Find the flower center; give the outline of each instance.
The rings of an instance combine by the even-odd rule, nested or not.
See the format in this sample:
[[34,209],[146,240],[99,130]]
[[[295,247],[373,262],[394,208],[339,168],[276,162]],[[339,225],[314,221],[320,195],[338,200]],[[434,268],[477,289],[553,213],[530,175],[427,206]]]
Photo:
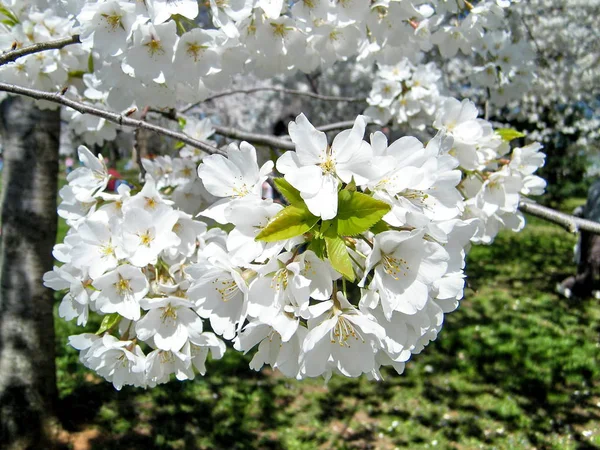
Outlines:
[[382,264],[384,272],[388,275],[397,280],[398,280],[401,273],[405,277],[409,268],[407,261],[401,258],[396,258],[390,255],[384,254],[382,258]]
[[114,256],[114,253],[115,249],[111,242],[108,243],[100,247],[100,251],[102,255],[106,257],[113,256]]
[[161,41],[156,38],[152,35],[150,41],[143,45],[148,48],[148,51],[150,55],[150,56],[154,56],[157,54],[164,54],[165,52],[162,45]]
[[173,307],[171,303],[169,303],[166,307],[162,308],[160,308],[164,311],[162,311],[161,319],[163,323],[169,320],[174,322],[177,318],[177,308]]
[[158,203],[156,199],[153,197],[145,197],[145,208],[147,209],[151,209],[151,210],[155,209]]
[[202,54],[207,47],[205,46],[200,45],[197,43],[188,43],[187,45],[187,49],[186,51],[187,55],[194,59],[194,62],[198,62],[199,59]]
[[233,279],[225,280],[217,280],[219,279],[213,281],[213,284],[216,284],[216,291],[220,294],[222,302],[227,302],[234,298],[239,291],[239,289],[237,285]]
[[113,12],[112,14],[101,14],[101,16],[107,23],[110,29],[110,31],[116,31],[117,28],[121,28],[121,29],[125,30],[125,27],[123,25],[121,20],[122,16],[117,14],[118,13]]
[[122,296],[133,293],[130,284],[130,280],[123,278],[119,273],[119,278],[117,282],[113,284],[115,285],[114,286],[118,295]]
[[327,159],[323,162],[319,164],[319,165],[322,170],[323,174],[331,174],[335,172],[335,161],[330,157],[332,156],[327,156]]
[[355,328],[353,324],[342,315],[340,315],[336,324],[330,333],[331,343],[338,343],[342,347],[351,347],[351,341],[349,342],[350,338],[353,338],[358,341],[360,338],[364,343],[364,340],[360,334]]
[[277,271],[274,276],[271,283],[270,287],[275,290],[279,291],[288,287],[288,271],[285,267]]

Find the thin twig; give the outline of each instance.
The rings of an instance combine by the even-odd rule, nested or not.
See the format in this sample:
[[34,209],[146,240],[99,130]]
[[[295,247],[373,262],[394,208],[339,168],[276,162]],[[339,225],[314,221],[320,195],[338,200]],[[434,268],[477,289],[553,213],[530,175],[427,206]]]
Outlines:
[[352,97],[328,96],[306,91],[293,90],[284,88],[272,87],[266,86],[268,87],[260,87],[245,89],[240,89],[230,90],[215,94],[199,102],[194,103],[187,106],[181,110],[181,113],[185,113],[200,104],[209,101],[222,97],[237,94],[248,94],[263,91],[269,91],[298,96],[304,96],[319,100],[325,101],[348,102],[362,102],[366,101],[366,98]]
[[65,106],[69,107],[83,114],[90,114],[104,119],[117,125],[151,130],[159,134],[171,137],[191,146],[210,153],[224,154],[224,152],[213,146],[205,142],[193,138],[183,133],[174,131],[142,120],[134,119],[125,114],[115,113],[98,108],[64,97],[60,92],[54,93],[27,88],[0,82],[0,91],[8,92],[14,94],[19,94],[39,100],[45,100]]
[[[340,129],[349,129],[353,127],[355,122],[355,120],[348,120],[350,121],[345,121],[334,123],[323,125],[315,128],[317,129],[317,130],[325,132],[330,131],[332,131]],[[375,123],[371,120],[368,120],[367,123],[369,125]]]
[[77,34],[72,36],[52,41],[42,42],[34,44],[18,49],[8,51],[0,55],[0,66],[10,62],[12,62],[19,58],[27,55],[55,49],[61,49],[69,45],[80,43],[80,38]]
[[519,210],[534,216],[559,225],[571,233],[576,233],[580,231],[586,231],[595,234],[600,234],[600,223],[563,213],[555,210],[538,204],[530,199],[522,198],[519,204]]
[[233,139],[243,140],[253,144],[266,145],[273,148],[278,149],[295,150],[295,145],[293,142],[273,136],[247,132],[235,129],[235,128],[212,125],[212,127],[216,133]]
[[[289,139],[289,137],[278,137],[256,133],[248,132],[230,127],[224,127],[212,124],[211,125],[216,134],[238,140],[246,141],[253,144],[264,145],[277,149],[295,150],[295,146]],[[179,116],[173,109],[165,110],[150,108],[149,112],[157,113],[166,118],[172,120],[177,121]]]

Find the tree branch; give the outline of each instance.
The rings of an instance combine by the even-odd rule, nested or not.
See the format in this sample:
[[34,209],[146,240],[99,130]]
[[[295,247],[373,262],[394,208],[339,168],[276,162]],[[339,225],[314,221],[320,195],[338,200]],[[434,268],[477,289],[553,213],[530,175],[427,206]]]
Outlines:
[[[279,138],[274,136],[248,132],[231,127],[223,127],[211,123],[212,128],[215,130],[216,134],[238,140],[243,140],[253,144],[264,145],[277,149],[295,150],[295,146],[287,136],[284,138]],[[178,114],[173,108],[166,111],[154,108],[150,108],[148,111],[159,114],[168,119],[176,121],[178,120]]]
[[9,51],[0,55],[0,66],[14,61],[19,58],[27,55],[55,49],[61,49],[66,46],[78,43],[82,43],[78,34],[72,36],[52,41],[43,42],[30,45],[22,48]]
[[586,231],[595,234],[600,234],[600,223],[566,214],[541,205],[529,199],[522,198],[519,204],[519,210],[534,216],[559,225],[571,233],[576,233],[580,231]]
[[[316,129],[323,132],[332,131],[340,129],[350,129],[354,126],[355,120],[348,120],[350,121],[345,121],[328,124],[316,127]],[[376,124],[372,120],[368,120],[367,125]]]
[[328,96],[306,91],[293,90],[284,88],[272,87],[257,87],[255,88],[230,90],[215,94],[201,101],[189,105],[181,110],[181,114],[187,112],[199,104],[222,97],[237,94],[248,94],[263,91],[269,91],[292,95],[309,97],[315,99],[325,101],[350,102],[362,102],[366,101],[366,98],[352,97]]
[[90,114],[104,119],[118,125],[151,130],[159,134],[171,137],[191,146],[213,154],[213,153],[224,154],[221,150],[209,144],[193,138],[183,133],[164,128],[145,121],[131,118],[125,114],[115,113],[91,106],[84,103],[69,99],[63,96],[60,92],[54,93],[37,90],[0,82],[0,91],[8,92],[14,94],[19,94],[39,100],[45,100],[65,106],[69,107],[83,114]]
[[236,128],[217,126],[213,124],[212,127],[216,133],[233,139],[242,140],[255,144],[264,145],[277,149],[295,150],[295,145],[293,142],[273,136],[247,132],[235,129]]

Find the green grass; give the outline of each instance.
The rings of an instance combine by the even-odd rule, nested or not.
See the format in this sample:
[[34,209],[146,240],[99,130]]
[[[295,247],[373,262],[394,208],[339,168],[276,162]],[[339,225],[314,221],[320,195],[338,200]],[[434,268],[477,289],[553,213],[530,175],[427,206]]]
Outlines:
[[600,330],[600,307],[597,301],[571,302],[556,296],[553,286],[576,269],[571,261],[575,237],[554,226],[533,219],[521,234],[502,233],[491,247],[473,247],[468,260],[469,283],[464,301],[456,312],[449,314],[441,334],[421,355],[414,356],[402,377],[386,369],[384,382],[334,377],[326,386],[322,380],[295,381],[266,370],[257,374],[248,368],[250,358],[229,350],[223,360],[209,363],[207,375],[190,382],[174,382],[151,390],[124,388],[120,393],[79,365],[76,352],[65,345],[67,336],[81,329],[57,319],[58,376],[64,425],[76,437],[81,430],[97,429],[96,435],[89,442],[92,449],[145,448],[168,449],[403,449],[577,449],[600,448],[600,378],[598,334]]

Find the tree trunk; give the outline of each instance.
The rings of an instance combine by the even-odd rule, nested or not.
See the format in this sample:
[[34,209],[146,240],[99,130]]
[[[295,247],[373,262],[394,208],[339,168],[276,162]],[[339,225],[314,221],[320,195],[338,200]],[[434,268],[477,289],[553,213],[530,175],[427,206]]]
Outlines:
[[19,97],[10,97],[0,105],[0,117],[4,146],[4,168],[2,174],[1,236],[0,259],[0,449],[42,449],[51,448],[56,421],[55,408],[57,397],[55,366],[55,346],[53,322],[53,292],[42,285],[42,275],[52,269],[53,261],[51,251],[56,238],[57,225],[56,204],[60,126],[60,111],[41,111],[31,102]]

